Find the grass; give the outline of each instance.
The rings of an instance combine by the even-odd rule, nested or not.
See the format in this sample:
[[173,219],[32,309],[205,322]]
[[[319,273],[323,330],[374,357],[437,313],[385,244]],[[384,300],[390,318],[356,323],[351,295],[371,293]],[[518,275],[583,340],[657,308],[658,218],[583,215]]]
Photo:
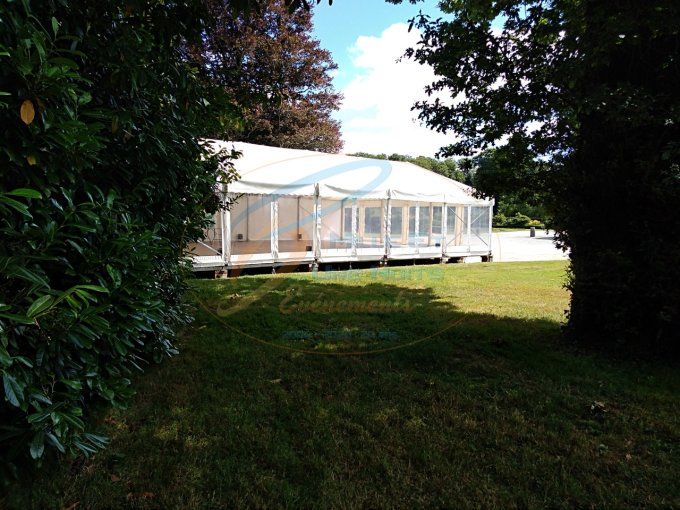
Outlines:
[[510,232],[524,231],[528,231],[530,227],[493,227],[492,230],[493,233]]
[[569,298],[563,288],[564,262],[424,266],[195,282],[196,320],[180,337],[181,354],[139,378],[137,398],[128,410],[106,412],[100,427],[113,438],[110,447],[91,460],[48,466],[27,491],[13,490],[4,504],[24,508],[96,508],[349,507],[483,507],[574,508],[672,507],[680,505],[678,445],[680,434],[678,414],[679,374],[670,367],[624,363],[575,352],[557,340]]
[[[526,231],[528,232],[530,229],[530,227],[493,227],[492,230],[493,233],[511,232]],[[538,232],[545,231],[545,228],[542,228],[536,227],[536,231]]]

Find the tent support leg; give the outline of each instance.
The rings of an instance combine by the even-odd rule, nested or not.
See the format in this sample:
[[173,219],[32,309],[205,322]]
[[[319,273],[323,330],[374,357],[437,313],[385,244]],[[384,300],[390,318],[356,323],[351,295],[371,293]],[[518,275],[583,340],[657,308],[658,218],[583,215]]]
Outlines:
[[391,217],[392,213],[391,194],[391,190],[387,190],[387,198],[384,202],[383,212],[384,212],[383,224],[384,234],[383,238],[384,248],[384,257],[385,261],[389,256],[391,252]]
[[[358,238],[359,220],[358,216],[359,212],[357,200],[356,198],[352,198],[351,211],[352,218],[351,219],[351,226],[352,230],[351,235],[351,256],[356,258],[357,254]],[[350,263],[350,269],[351,267],[351,261]]]
[[271,198],[270,209],[270,257],[275,264],[278,260],[278,251],[279,245],[278,232],[278,228],[279,217],[278,219],[279,209],[278,196],[274,194]]
[[[419,254],[419,242],[420,220],[420,204],[416,203],[415,209],[414,230],[415,252],[417,254]],[[414,260],[414,266],[415,264],[415,258]]]
[[468,251],[469,253],[471,250],[471,207],[469,204],[467,207],[467,224],[466,228]]
[[318,270],[318,261],[321,255],[321,202],[319,194],[319,185],[315,183],[313,216],[314,226],[312,244],[314,258],[314,262],[313,266]]
[[446,203],[442,203],[441,228],[441,239],[442,257],[442,261],[445,257],[445,254],[447,245],[448,225],[448,207]]
[[222,193],[222,204],[221,217],[222,223],[221,227],[222,243],[222,259],[225,267],[229,265],[231,257],[231,214],[230,210],[226,208],[229,203],[229,197],[225,190]]

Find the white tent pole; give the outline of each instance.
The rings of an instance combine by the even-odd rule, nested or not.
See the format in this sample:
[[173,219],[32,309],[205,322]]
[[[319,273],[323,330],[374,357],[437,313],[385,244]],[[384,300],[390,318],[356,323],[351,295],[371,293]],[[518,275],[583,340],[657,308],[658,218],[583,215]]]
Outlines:
[[219,195],[220,197],[220,208],[218,212],[220,220],[220,226],[221,250],[222,262],[226,264],[226,235],[225,214],[225,210],[222,208],[226,202],[226,194],[223,189],[223,185]]
[[300,198],[298,195],[297,200],[297,209],[296,211],[297,215],[296,222],[297,220],[296,236],[295,240],[298,241],[300,237]]
[[414,235],[415,233],[414,243],[415,241],[415,252],[419,254],[419,226],[420,204],[416,202],[415,211],[414,228],[415,230]]
[[389,258],[391,250],[391,215],[392,211],[391,198],[391,190],[388,190],[384,208],[384,223],[385,233],[384,237],[385,251],[385,255],[386,259]]
[[245,240],[248,241],[250,240],[249,235],[250,214],[251,214],[249,195],[245,195],[246,201],[246,231]]
[[315,260],[315,265],[321,257],[321,204],[319,194],[319,184],[316,182],[314,190],[314,208],[313,213],[314,217],[313,244],[313,249]]
[[225,265],[228,265],[230,263],[231,253],[231,239],[230,210],[223,210],[223,237],[222,246],[223,260]]
[[442,203],[441,228],[441,240],[442,256],[445,256],[446,249],[447,243],[447,238],[448,208],[446,202]]
[[467,205],[467,239],[468,251],[471,251],[471,205]]
[[278,261],[278,195],[271,195],[270,209],[271,227],[270,234],[271,256],[274,261]]
[[493,199],[490,201],[489,210],[489,215],[488,213],[489,218],[488,225],[489,252],[490,258],[492,255],[492,244],[493,246],[492,239],[492,223],[493,207],[495,202]]
[[357,201],[356,197],[353,196],[351,206],[351,230],[352,228],[351,237],[351,257],[357,257],[358,232],[359,223],[358,218],[358,208]]
[[226,184],[222,183],[221,186],[221,206],[224,208],[220,210],[221,216],[222,252],[222,261],[225,266],[229,264],[230,260],[231,238],[230,211],[226,207],[229,203],[229,196],[226,188]]

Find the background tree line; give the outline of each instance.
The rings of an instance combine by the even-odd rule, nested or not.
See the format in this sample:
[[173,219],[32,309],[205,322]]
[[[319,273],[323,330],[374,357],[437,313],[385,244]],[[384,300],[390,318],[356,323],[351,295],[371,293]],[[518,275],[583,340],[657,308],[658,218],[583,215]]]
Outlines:
[[468,168],[459,165],[454,158],[441,159],[425,156],[419,156],[415,157],[394,153],[390,155],[382,154],[374,154],[363,152],[348,154],[352,156],[384,160],[408,162],[450,178],[467,184],[472,186],[472,175]]
[[[521,228],[533,226],[544,228],[550,225],[550,218],[545,203],[546,197],[541,187],[527,178],[531,172],[526,169],[517,169],[515,163],[506,157],[504,148],[492,148],[472,157],[456,158],[436,158],[425,156],[416,157],[394,153],[390,155],[359,152],[350,155],[359,157],[408,162],[473,187],[479,196],[493,197],[495,201],[493,223],[494,227],[504,227]],[[536,164],[533,171],[538,172],[539,164]]]

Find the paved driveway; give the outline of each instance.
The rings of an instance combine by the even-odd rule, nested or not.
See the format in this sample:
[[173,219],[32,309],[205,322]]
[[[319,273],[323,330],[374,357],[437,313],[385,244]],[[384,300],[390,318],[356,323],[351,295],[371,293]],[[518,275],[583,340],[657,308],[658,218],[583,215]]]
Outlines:
[[528,229],[527,231],[501,232],[492,234],[492,246],[494,261],[532,261],[568,259],[568,253],[556,248],[553,241],[553,237],[554,233],[552,231],[536,230],[536,237],[530,238]]

